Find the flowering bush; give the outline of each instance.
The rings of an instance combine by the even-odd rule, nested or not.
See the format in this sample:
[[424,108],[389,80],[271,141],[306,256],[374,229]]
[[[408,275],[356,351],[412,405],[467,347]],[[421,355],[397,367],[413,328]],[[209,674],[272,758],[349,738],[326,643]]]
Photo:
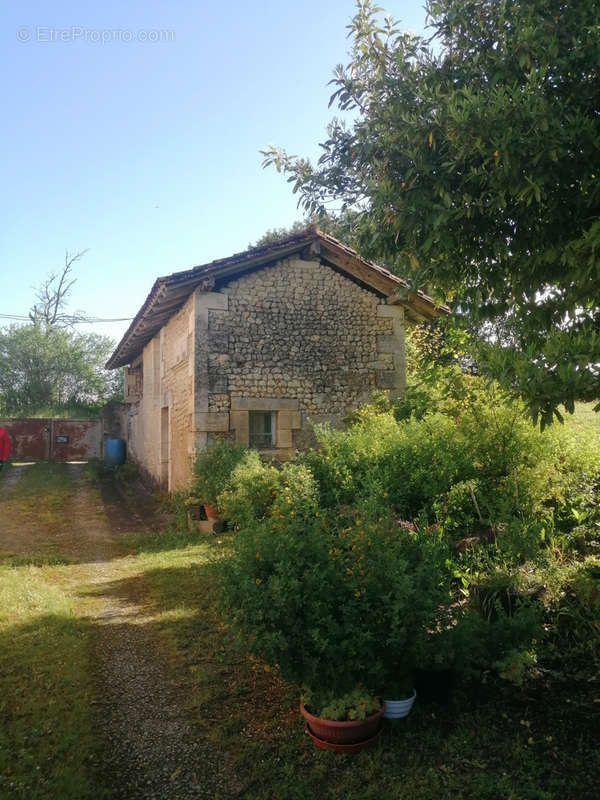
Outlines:
[[289,463],[278,469],[271,465],[262,464],[257,451],[249,451],[247,457],[236,466],[231,475],[227,488],[219,495],[218,504],[223,517],[237,530],[269,517],[273,524],[279,524],[279,520],[292,519],[304,519],[315,515],[318,508],[318,490],[312,473],[305,466]]

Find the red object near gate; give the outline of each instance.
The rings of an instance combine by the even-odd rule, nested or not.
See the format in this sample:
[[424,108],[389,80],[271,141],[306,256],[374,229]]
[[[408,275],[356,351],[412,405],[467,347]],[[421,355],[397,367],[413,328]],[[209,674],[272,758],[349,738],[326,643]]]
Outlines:
[[11,441],[7,431],[4,427],[0,427],[0,461],[7,461],[10,455],[11,451]]

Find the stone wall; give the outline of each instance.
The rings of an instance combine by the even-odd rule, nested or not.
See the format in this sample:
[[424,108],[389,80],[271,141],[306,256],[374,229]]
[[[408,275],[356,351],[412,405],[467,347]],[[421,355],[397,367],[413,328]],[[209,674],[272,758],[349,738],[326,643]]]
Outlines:
[[[404,379],[404,343],[402,310],[333,269],[318,262],[292,258],[236,279],[221,289],[222,302],[219,308],[208,309],[207,358],[206,369],[200,379],[206,395],[205,420],[206,430],[226,430],[239,427],[243,418],[240,410],[267,407],[277,411],[290,410],[277,401],[293,400],[298,416],[290,437],[285,435],[280,447],[307,446],[311,440],[306,434],[311,422],[327,420],[336,425],[350,411],[368,399],[375,388],[386,388],[397,394],[401,392]],[[259,398],[266,401],[256,407],[251,400]]]
[[140,362],[134,366],[141,371],[142,392],[139,400],[129,405],[125,435],[127,440],[129,455],[158,483],[172,490],[186,486],[189,481],[194,448],[193,425],[194,393],[194,366],[193,362],[194,344],[194,297],[192,296],[181,309],[144,348]]

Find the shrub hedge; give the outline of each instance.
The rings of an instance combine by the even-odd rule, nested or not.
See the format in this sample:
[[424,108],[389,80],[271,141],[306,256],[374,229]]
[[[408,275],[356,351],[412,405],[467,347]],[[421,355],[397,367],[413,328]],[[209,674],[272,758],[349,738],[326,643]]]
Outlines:
[[316,427],[317,447],[281,468],[263,464],[257,453],[234,451],[223,461],[231,466],[219,488],[218,504],[235,532],[230,556],[220,562],[221,607],[232,629],[251,652],[279,668],[283,676],[321,697],[323,706],[361,686],[380,693],[418,668],[451,668],[468,677],[492,670],[517,684],[560,659],[578,674],[592,674],[600,665],[598,529],[600,446],[588,436],[559,427],[539,433],[523,415],[522,408],[479,380],[453,370],[453,389],[430,394],[432,411],[424,410],[425,387],[411,409],[411,393],[395,408],[380,399],[353,414],[345,431]]

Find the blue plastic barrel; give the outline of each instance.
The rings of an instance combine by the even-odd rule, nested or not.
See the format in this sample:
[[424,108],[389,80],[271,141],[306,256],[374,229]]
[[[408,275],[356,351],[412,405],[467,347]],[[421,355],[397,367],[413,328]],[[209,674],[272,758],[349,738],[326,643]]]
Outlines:
[[126,454],[125,449],[125,440],[118,438],[114,439],[107,439],[105,443],[105,464],[108,466],[117,466],[124,463]]

